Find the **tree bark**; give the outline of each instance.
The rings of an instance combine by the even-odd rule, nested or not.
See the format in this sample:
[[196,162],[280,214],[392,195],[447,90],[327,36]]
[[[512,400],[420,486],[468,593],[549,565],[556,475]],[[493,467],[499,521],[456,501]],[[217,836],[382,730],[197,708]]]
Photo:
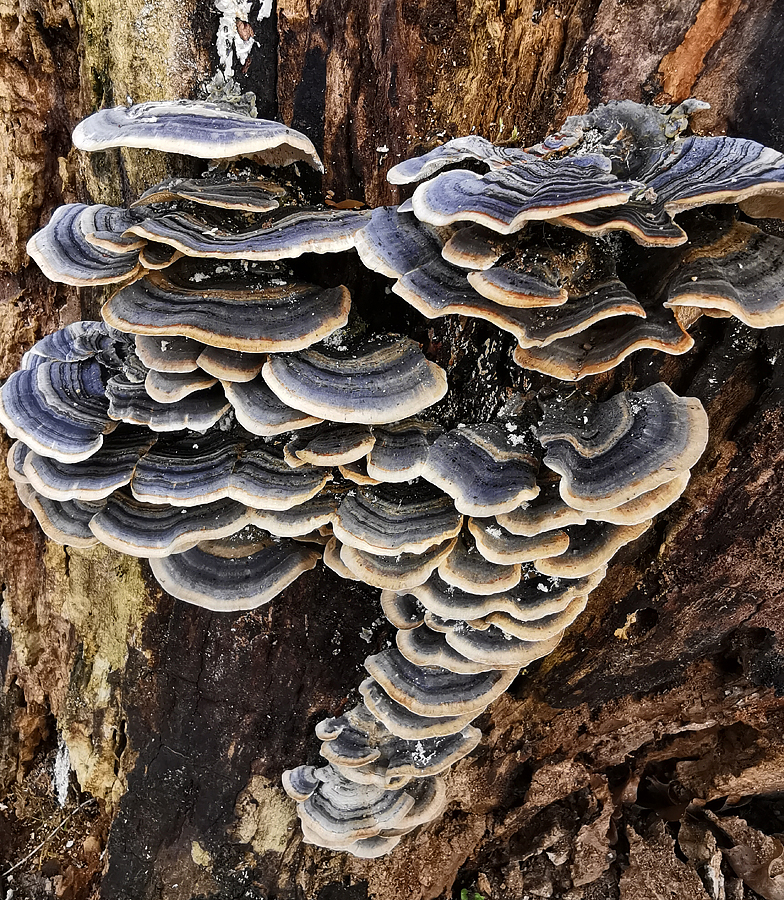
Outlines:
[[[391,639],[374,590],[317,567],[268,606],[241,616],[221,616],[172,600],[155,585],[145,564],[104,549],[77,551],[47,543],[5,476],[0,483],[0,676],[0,874],[21,860],[72,812],[72,819],[1,886],[15,896],[136,900],[237,897],[324,900],[475,898],[728,898],[784,896],[776,865],[784,788],[784,511],[784,389],[780,328],[758,333],[732,320],[702,320],[695,329],[696,349],[680,359],[643,352],[585,385],[597,397],[664,379],[680,394],[700,397],[710,416],[711,440],[684,498],[619,557],[556,653],[526,670],[480,720],[484,741],[448,775],[450,807],[442,819],[410,836],[386,859],[364,861],[302,845],[293,804],[279,788],[282,769],[318,760],[314,724],[354,703],[365,657]],[[258,39],[237,80],[258,95],[259,112],[307,132],[325,159],[324,192],[373,206],[402,199],[384,179],[390,165],[450,137],[471,133],[532,144],[573,114],[610,99],[668,102],[695,96],[712,104],[692,122],[701,133],[747,136],[784,151],[784,8],[773,0],[631,0],[279,0],[271,18],[259,19],[257,1],[247,17]],[[181,163],[142,151],[85,155],[70,149],[70,129],[95,107],[194,94],[214,70],[217,11],[189,0],[136,0],[118,7],[103,0],[86,0],[75,10],[62,0],[8,0],[1,6],[0,125],[0,376],[8,376],[34,339],[75,319],[96,317],[103,294],[49,284],[25,255],[24,242],[61,201],[127,202]],[[541,382],[508,363],[510,342],[488,325],[449,318],[424,324],[392,304],[376,314],[385,326],[411,331],[451,373],[454,422],[492,414],[512,388],[533,392]],[[385,282],[350,265],[344,274],[358,303],[385,297]],[[50,768],[66,746],[74,775],[64,808],[54,798]],[[479,392],[478,368],[493,374]]]

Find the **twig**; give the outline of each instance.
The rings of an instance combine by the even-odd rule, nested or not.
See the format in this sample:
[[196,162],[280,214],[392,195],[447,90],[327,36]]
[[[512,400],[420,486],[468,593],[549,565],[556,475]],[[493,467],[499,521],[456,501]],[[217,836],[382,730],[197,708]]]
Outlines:
[[95,798],[89,798],[72,811],[53,831],[26,856],[3,873],[0,877],[4,878],[23,865],[48,843],[55,834],[83,808],[95,802]]

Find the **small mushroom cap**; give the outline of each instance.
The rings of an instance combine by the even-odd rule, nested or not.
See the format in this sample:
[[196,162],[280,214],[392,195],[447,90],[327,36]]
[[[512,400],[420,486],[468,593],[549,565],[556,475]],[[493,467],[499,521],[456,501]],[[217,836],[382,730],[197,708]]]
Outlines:
[[533,160],[507,166],[483,175],[460,169],[441,174],[417,188],[412,198],[413,211],[419,219],[430,224],[443,226],[459,221],[470,221],[482,224],[502,234],[509,234],[520,230],[527,221],[555,218],[561,215],[625,203],[637,187],[635,182],[622,182],[609,172],[609,162],[601,156],[587,155],[556,160]]
[[128,555],[146,558],[164,557],[186,551],[203,541],[228,537],[240,531],[251,522],[251,513],[246,507],[232,500],[225,499],[191,508],[171,507],[166,505],[143,503],[119,490],[109,498],[103,509],[94,516],[90,523],[90,530],[103,544]]
[[145,241],[131,234],[127,234],[127,229],[140,220],[141,216],[132,210],[100,204],[85,207],[79,218],[79,229],[86,240],[94,246],[117,253],[140,249],[144,246]]
[[587,234],[598,237],[617,231],[627,232],[640,245],[648,247],[668,247],[682,245],[689,239],[686,232],[673,220],[661,201],[630,200],[626,204],[608,209],[599,209],[559,217],[556,222]]
[[29,479],[24,472],[24,465],[27,458],[33,453],[28,446],[20,440],[16,440],[11,444],[6,457],[6,464],[9,476],[15,483],[24,484],[29,484]]
[[520,564],[551,556],[556,556],[566,551],[569,545],[569,538],[566,532],[562,530],[548,531],[532,537],[517,535],[507,530],[493,519],[485,519],[469,518],[467,526],[474,539],[477,550],[490,562],[502,565]]
[[322,419],[292,408],[277,397],[267,385],[260,374],[251,381],[246,383],[227,382],[223,384],[226,397],[233,408],[237,421],[247,430],[253,434],[264,436],[274,436],[320,423]]
[[673,479],[650,491],[646,492],[615,508],[592,513],[589,517],[618,525],[636,525],[652,518],[668,508],[679,499],[687,487],[691,472],[687,470]]
[[360,578],[344,564],[341,558],[342,545],[334,535],[327,543],[324,548],[323,555],[323,561],[326,567],[330,569],[342,578],[346,580],[358,581]]
[[522,622],[504,613],[498,612],[490,614],[482,620],[483,626],[495,626],[505,633],[524,641],[543,641],[561,635],[565,629],[569,627],[584,610],[587,604],[588,597],[578,595],[560,612],[529,622]]
[[332,523],[339,501],[339,495],[323,490],[310,499],[285,510],[252,510],[252,523],[275,536],[284,537],[301,537]]
[[361,486],[370,486],[382,483],[380,480],[369,475],[367,471],[367,460],[364,458],[354,462],[340,465],[338,469],[340,473],[345,479]]
[[67,362],[76,362],[94,359],[107,366],[120,366],[129,344],[129,337],[108,327],[105,323],[97,321],[79,321],[71,324],[42,338],[23,355],[21,369],[35,369],[43,360]]
[[198,367],[198,360],[205,347],[203,343],[190,338],[174,335],[162,336],[135,334],[135,345],[136,353],[140,360],[147,368],[161,372],[182,373],[195,371]]
[[96,112],[79,123],[74,130],[72,138],[76,147],[89,152],[119,147],[130,147],[150,149],[207,159],[229,158],[239,156],[257,156],[269,165],[286,165],[298,161],[306,162],[318,171],[323,172],[323,166],[311,141],[304,135],[279,123],[255,118],[234,109],[208,102],[183,100],[179,101],[153,101],[126,107],[120,106]]
[[493,595],[513,589],[520,581],[521,573],[520,564],[501,565],[490,562],[478,552],[473,540],[461,535],[452,551],[438,566],[438,574],[443,581],[453,587],[479,595]]
[[387,174],[387,180],[393,184],[404,184],[421,181],[430,177],[445,167],[469,160],[476,160],[487,164],[493,168],[507,165],[512,162],[530,160],[530,155],[518,148],[501,148],[479,135],[469,135],[450,140],[426,153],[401,162],[392,167]]
[[441,252],[444,260],[454,266],[475,270],[485,270],[491,268],[504,253],[512,246],[511,239],[501,237],[497,233],[478,224],[472,224],[460,228],[446,241]]
[[386,424],[417,414],[443,397],[448,389],[445,371],[424,357],[417,343],[405,338],[390,339],[386,338],[377,341],[356,352],[332,349],[310,350],[284,356],[273,356],[265,363],[262,374],[269,387],[284,402],[313,416],[337,422],[349,422],[365,424]]
[[204,219],[186,212],[173,212],[152,216],[130,228],[129,232],[147,240],[169,245],[186,256],[204,259],[272,261],[297,258],[304,253],[331,253],[345,251],[354,247],[355,235],[367,222],[367,213],[353,210],[319,210],[288,207],[266,216],[261,226],[240,231],[230,230],[217,218]]
[[540,490],[536,484],[537,460],[525,447],[515,447],[501,428],[495,425],[487,424],[473,427],[459,428],[439,437],[430,449],[423,477],[443,490],[453,498],[458,511],[467,515],[488,516],[513,510],[521,503],[536,496]]
[[144,386],[146,391],[150,398],[161,403],[173,403],[183,399],[196,391],[204,391],[217,383],[217,379],[203,371],[199,371],[184,373],[169,373],[150,370],[147,375]]
[[79,462],[92,456],[102,445],[104,435],[115,427],[108,414],[109,407],[102,378],[102,367],[95,359],[67,362],[32,356],[28,360],[39,360],[34,368],[19,370],[11,375],[0,390],[0,422],[12,438],[21,440],[39,455],[51,457],[62,462]]
[[139,251],[139,262],[143,268],[151,271],[160,270],[169,267],[183,257],[183,254],[175,248],[164,243],[150,240],[146,240],[145,244]]
[[517,271],[503,266],[494,266],[483,271],[468,273],[467,280],[476,291],[486,298],[502,305],[521,308],[539,308],[563,305],[567,300],[567,290],[548,284],[541,279],[529,273]]
[[483,619],[493,612],[503,612],[521,621],[532,621],[562,611],[577,596],[589,594],[602,580],[606,570],[599,569],[587,577],[570,581],[543,576],[526,577],[513,590],[495,595],[481,596],[453,588],[436,575],[420,586],[413,587],[410,591],[428,611],[445,619],[469,621]]
[[522,504],[510,512],[496,516],[498,524],[513,535],[532,537],[546,534],[570,525],[581,525],[586,523],[588,515],[571,507],[561,498],[557,484],[543,486],[539,495],[533,500]]
[[286,446],[286,454],[293,454],[299,461],[318,466],[330,466],[343,465],[364,458],[375,443],[375,437],[367,426],[354,424],[342,424],[328,423],[306,431],[300,430]]
[[515,677],[520,668],[551,653],[559,645],[562,635],[562,631],[551,637],[545,639],[521,640],[492,625],[485,630],[472,629],[468,626],[462,626],[450,631],[445,635],[446,640],[455,651],[481,664],[499,667],[505,666]]
[[697,398],[680,398],[661,382],[638,393],[624,392],[595,407],[588,416],[591,436],[585,427],[574,422],[541,426],[538,437],[548,450],[544,463],[562,476],[559,488],[561,496],[567,504],[582,511],[593,512],[616,507],[671,480],[693,466],[702,454],[707,442],[707,416]]
[[443,241],[434,230],[420,222],[410,213],[404,213],[399,207],[378,207],[372,211],[369,221],[355,236],[355,247],[362,262],[367,268],[392,278],[401,276],[429,260],[441,255]]
[[555,340],[544,347],[516,347],[513,356],[515,362],[523,368],[539,372],[564,381],[574,381],[615,368],[629,355],[643,349],[659,350],[670,355],[681,355],[694,347],[694,341],[674,316],[662,308],[647,313],[646,319],[624,315],[598,322],[573,335]]
[[86,548],[97,544],[98,540],[89,529],[89,522],[102,507],[103,501],[66,500],[62,501],[52,500],[39,494],[28,484],[16,482],[17,492],[22,503],[33,513],[45,535],[50,539],[58,543],[78,548]]
[[316,790],[320,783],[315,774],[316,768],[313,766],[306,765],[297,767],[291,770],[285,770],[282,774],[282,785],[287,795],[293,799],[299,801],[304,801]]
[[149,561],[153,574],[163,589],[176,598],[215,611],[231,612],[252,609],[269,602],[304,572],[314,567],[320,558],[320,553],[311,547],[293,541],[283,540],[260,545],[255,543],[244,546],[234,538],[225,541],[205,542],[183,553]]
[[453,673],[446,669],[434,667],[423,669],[411,663],[394,647],[365,659],[365,668],[388,695],[392,699],[418,715],[427,717],[458,716],[481,711],[506,690],[517,675],[517,670],[494,670],[473,674]]
[[229,410],[230,405],[220,385],[188,395],[179,401],[164,403],[152,399],[146,391],[144,382],[133,381],[124,374],[117,374],[108,379],[104,394],[108,400],[108,414],[111,419],[137,425],[143,425],[157,432],[179,431],[186,428],[196,431],[204,431],[213,426]]
[[316,496],[332,477],[328,471],[307,466],[292,470],[273,446],[239,441],[229,433],[217,430],[204,435],[188,435],[160,441],[137,465],[131,484],[134,496],[143,502],[193,506],[228,497],[255,509],[286,510],[305,502]]
[[73,499],[97,501],[106,498],[116,490],[129,483],[139,460],[155,442],[157,436],[131,427],[121,426],[105,438],[101,448],[84,461],[67,463],[35,453],[25,446],[24,475],[36,491],[49,498],[62,501]]
[[395,483],[414,480],[423,474],[430,446],[443,432],[442,428],[435,424],[414,419],[408,419],[400,422],[374,428],[375,442],[367,457],[367,471],[369,476],[379,481]]
[[239,178],[226,175],[211,175],[192,179],[176,178],[163,182],[148,189],[131,205],[135,207],[158,203],[186,200],[202,205],[258,213],[271,211],[279,207],[279,199],[286,194],[285,189],[271,181],[260,178]]
[[300,284],[254,286],[249,280],[238,288],[234,280],[223,283],[212,279],[208,287],[182,285],[187,279],[187,268],[179,277],[173,278],[162,273],[152,273],[118,292],[103,306],[102,315],[107,323],[123,331],[162,337],[173,335],[188,337],[210,346],[254,353],[273,351],[286,352],[303,349],[327,336],[347,322],[351,299],[348,290],[342,286],[323,290],[312,285]]
[[459,733],[484,710],[455,715],[423,716],[413,712],[403,705],[390,698],[373,678],[367,678],[360,684],[359,689],[365,704],[372,714],[384,724],[391,733],[408,740],[417,740]]
[[412,594],[398,594],[390,590],[383,590],[381,594],[381,605],[383,613],[390,623],[400,630],[407,630],[417,628],[424,620],[424,608]]
[[433,630],[425,624],[420,627],[405,631],[399,631],[396,635],[397,648],[408,661],[418,666],[434,666],[461,674],[473,674],[501,668],[497,665],[487,665],[469,659],[450,646],[442,633]]
[[225,382],[238,382],[245,383],[251,381],[260,374],[264,362],[266,358],[264,354],[250,353],[230,349],[206,346],[197,359],[199,368]]
[[688,253],[668,284],[666,307],[690,306],[727,312],[754,328],[774,327],[784,324],[784,239],[769,235],[746,223],[735,222],[730,230],[716,241],[704,246],[698,246]]
[[402,553],[396,556],[379,556],[342,544],[340,551],[340,558],[345,567],[358,579],[378,588],[397,590],[408,590],[425,582],[443,559],[451,552],[456,540],[453,538],[419,553]]
[[450,498],[431,485],[416,483],[410,484],[369,486],[350,493],[342,501],[333,520],[333,533],[344,544],[377,556],[397,557],[401,554],[417,554],[456,537],[462,525],[462,516],[456,511]]
[[636,525],[617,525],[601,522],[592,522],[582,526],[570,526],[567,530],[569,537],[569,549],[556,557],[537,560],[534,565],[539,572],[558,578],[584,578],[596,571],[604,569],[620,548],[640,537],[652,525],[652,520],[648,519]]
[[80,228],[80,217],[87,208],[86,204],[69,204],[56,209],[47,225],[31,237],[27,244],[27,251],[49,280],[77,286],[86,286],[108,284],[133,278],[140,270],[139,255],[137,250],[114,252],[89,242]]

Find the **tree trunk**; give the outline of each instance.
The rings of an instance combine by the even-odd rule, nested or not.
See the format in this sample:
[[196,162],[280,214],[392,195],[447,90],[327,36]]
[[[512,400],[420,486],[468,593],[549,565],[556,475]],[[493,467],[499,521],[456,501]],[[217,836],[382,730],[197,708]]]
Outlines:
[[[710,416],[710,442],[684,498],[620,556],[555,654],[528,668],[479,721],[484,741],[447,776],[451,804],[443,818],[407,837],[390,856],[369,862],[303,845],[293,804],[280,789],[281,770],[318,759],[313,724],[353,703],[365,658],[390,640],[375,590],[316,568],[256,613],[220,616],[173,600],[156,587],[145,564],[102,548],[80,552],[46,542],[5,476],[0,483],[0,675],[0,874],[22,860],[68,815],[63,827],[0,885],[18,898],[279,898],[413,900],[444,897],[541,898],[780,898],[784,893],[777,868],[784,808],[776,798],[784,789],[784,566],[784,401],[780,330],[753,331],[733,320],[702,320],[693,332],[698,346],[683,358],[637,353],[612,373],[585,383],[598,396],[664,379],[680,394],[700,397]],[[570,115],[612,98],[665,103],[695,96],[712,104],[692,120],[697,132],[747,136],[784,151],[784,8],[773,0],[418,0],[281,0],[266,20],[256,0],[247,17],[257,43],[235,77],[258,96],[259,115],[279,118],[310,135],[326,162],[323,191],[373,206],[401,199],[384,178],[389,166],[444,139],[470,133],[532,144]],[[102,292],[49,284],[25,255],[25,241],[61,201],[129,202],[178,163],[145,151],[85,155],[70,148],[70,129],[95,107],[194,94],[215,69],[219,12],[190,0],[116,3],[85,0],[76,11],[62,0],[12,0],[1,8],[0,129],[0,375],[7,377],[34,339],[75,319],[97,317]],[[509,342],[487,324],[439,319],[415,335],[451,364],[455,422],[487,414],[526,377],[507,363]],[[384,297],[384,281],[351,268],[346,274],[355,297]],[[66,751],[74,774],[64,807],[58,804],[51,767]],[[480,362],[495,373],[482,396],[474,374]]]

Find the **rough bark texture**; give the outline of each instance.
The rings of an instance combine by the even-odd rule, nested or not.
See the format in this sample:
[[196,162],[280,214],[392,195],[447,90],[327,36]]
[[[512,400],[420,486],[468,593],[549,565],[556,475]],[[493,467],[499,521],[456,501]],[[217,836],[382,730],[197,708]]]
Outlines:
[[[529,669],[480,721],[486,739],[449,775],[450,808],[442,820],[408,837],[389,858],[367,863],[302,845],[293,807],[278,785],[282,769],[316,758],[315,722],[344,708],[361,678],[361,661],[389,638],[374,591],[314,569],[258,613],[223,618],[172,600],[156,589],[143,564],[102,549],[81,553],[46,544],[5,476],[0,482],[0,677],[0,874],[22,859],[69,814],[73,817],[2,886],[18,898],[291,898],[321,900],[489,898],[781,898],[784,892],[780,861],[784,780],[784,513],[784,383],[779,330],[755,333],[734,322],[710,321],[696,329],[697,348],[678,361],[641,354],[586,386],[598,395],[664,378],[681,394],[699,395],[711,415],[711,441],[683,500],[621,556],[555,654]],[[533,142],[569,115],[611,98],[665,101],[697,96],[713,105],[693,121],[700,131],[750,136],[784,151],[784,9],[772,0],[362,0],[280,0],[270,20],[249,16],[259,41],[238,78],[259,95],[259,109],[309,133],[327,162],[324,190],[373,205],[399,199],[383,178],[391,163],[448,137],[468,133]],[[26,259],[23,243],[57,203],[73,199],[128,200],[164,172],[168,162],[146,152],[84,156],[69,149],[70,128],[96,105],[192,94],[211,73],[210,49],[219,14],[190,0],[62,3],[57,0],[5,0],[0,6],[0,356],[4,378],[35,338],[97,310],[99,295],[51,286]],[[485,324],[404,322],[449,369],[459,396],[447,413],[455,419],[493,412],[509,388],[537,388],[508,362],[508,341]],[[51,784],[52,759],[64,742],[74,771],[67,806],[59,808]],[[384,280],[348,272],[356,297],[384,296]],[[406,314],[400,305],[383,314],[391,326]]]

